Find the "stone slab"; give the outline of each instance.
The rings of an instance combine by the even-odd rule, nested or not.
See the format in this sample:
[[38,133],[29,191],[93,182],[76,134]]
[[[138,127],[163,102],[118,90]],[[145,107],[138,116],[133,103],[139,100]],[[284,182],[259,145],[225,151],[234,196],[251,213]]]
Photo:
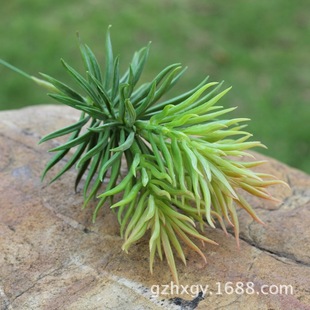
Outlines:
[[[174,285],[167,264],[156,260],[153,276],[149,273],[148,242],[144,239],[131,248],[128,255],[121,250],[122,241],[119,235],[119,228],[113,213],[107,207],[95,223],[91,223],[92,207],[81,210],[83,199],[81,193],[75,193],[73,187],[75,175],[74,169],[51,185],[40,181],[40,174],[51,155],[46,151],[60,142],[56,139],[41,145],[36,144],[42,136],[75,121],[79,113],[70,108],[56,105],[44,105],[16,110],[0,112],[0,309],[171,309],[195,309],[193,305],[173,306],[169,298],[177,296],[185,300],[192,300],[201,288],[209,287],[204,299],[196,309],[310,309],[310,176],[270,158],[268,163],[261,169],[286,181],[292,190],[276,185],[269,191],[283,203],[273,203],[249,197],[250,201],[265,225],[256,223],[240,209],[240,248],[237,247],[233,236],[218,229],[207,229],[208,237],[218,242],[220,246],[206,245],[205,250],[208,262],[204,264],[198,256],[186,249],[187,267],[178,261],[180,286]],[[257,158],[266,158],[256,153]],[[156,298],[156,292],[163,293]],[[52,171],[46,180],[51,179]]]

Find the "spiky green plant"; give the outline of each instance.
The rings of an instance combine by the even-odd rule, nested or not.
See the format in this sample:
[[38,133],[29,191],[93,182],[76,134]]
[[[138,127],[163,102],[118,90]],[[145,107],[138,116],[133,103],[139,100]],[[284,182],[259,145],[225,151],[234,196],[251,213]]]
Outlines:
[[[124,240],[122,249],[126,251],[149,231],[150,270],[152,271],[156,252],[161,260],[165,257],[171,270],[174,280],[178,282],[174,253],[186,264],[185,256],[182,248],[185,243],[205,259],[205,255],[192,239],[195,238],[204,242],[216,244],[202,233],[205,224],[214,228],[217,221],[224,230],[227,223],[233,226],[237,241],[239,232],[236,205],[246,210],[255,220],[261,222],[242,194],[240,189],[262,198],[274,199],[266,190],[267,186],[283,182],[267,174],[253,172],[250,168],[260,165],[262,161],[245,162],[236,159],[247,155],[246,150],[263,145],[259,142],[247,141],[252,135],[243,130],[245,118],[226,119],[222,117],[236,108],[224,108],[216,104],[231,88],[218,92],[222,83],[207,83],[207,78],[192,90],[170,99],[162,99],[164,95],[173,87],[185,71],[178,63],[165,67],[151,82],[137,86],[149,53],[149,45],[136,52],[128,69],[122,76],[119,71],[119,57],[113,57],[109,29],[106,38],[106,59],[103,73],[95,56],[88,46],[79,42],[80,50],[85,64],[86,76],[83,76],[61,59],[63,66],[77,84],[83,90],[82,94],[61,82],[45,74],[41,74],[44,79],[39,79],[29,75],[1,60],[1,63],[31,79],[50,90],[49,96],[62,103],[81,111],[80,119],[72,125],[54,132],[42,138],[39,143],[65,135],[70,135],[67,142],[49,151],[57,153],[46,166],[42,179],[50,169],[67,155],[70,158],[62,169],[51,181],[55,181],[75,164],[78,171],[75,184],[76,189],[84,175],[84,208],[94,198],[98,198],[93,215],[93,220],[97,219],[98,213],[107,201],[111,209],[115,210],[120,226],[120,233]],[[121,167],[124,161],[127,165],[127,175],[121,176]],[[119,195],[119,199],[115,201],[115,195]],[[75,147],[73,154],[68,152]]]

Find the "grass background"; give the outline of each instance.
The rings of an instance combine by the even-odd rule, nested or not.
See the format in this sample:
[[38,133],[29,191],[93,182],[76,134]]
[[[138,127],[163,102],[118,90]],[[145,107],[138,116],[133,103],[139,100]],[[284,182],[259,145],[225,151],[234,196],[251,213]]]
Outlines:
[[[61,56],[72,66],[82,69],[82,63],[77,46],[75,33],[78,31],[83,40],[93,49],[100,60],[104,60],[103,49],[107,25],[112,24],[112,39],[115,53],[121,54],[121,67],[125,68],[135,50],[152,41],[151,53],[144,76],[145,81],[151,78],[165,66],[172,63],[180,62],[189,68],[176,88],[178,92],[186,91],[202,80],[206,75],[210,75],[211,82],[225,80],[225,87],[232,85],[233,89],[220,102],[225,106],[239,106],[233,116],[248,117],[252,119],[247,129],[254,134],[254,138],[261,141],[268,146],[268,150],[257,149],[261,152],[310,173],[310,5],[309,0],[236,0],[232,1],[200,0],[142,0],[132,1],[110,0],[68,1],[52,0],[12,0],[1,3],[0,29],[1,33],[0,57],[34,76],[40,71],[65,81],[70,81],[59,61]],[[54,102],[44,92],[29,81],[3,67],[0,67],[0,109],[14,109],[29,105]]]

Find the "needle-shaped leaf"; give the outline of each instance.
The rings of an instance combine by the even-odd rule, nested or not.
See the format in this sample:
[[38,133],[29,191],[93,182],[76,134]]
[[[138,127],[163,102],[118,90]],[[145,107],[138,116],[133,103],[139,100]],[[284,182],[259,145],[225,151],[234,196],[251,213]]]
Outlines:
[[128,249],[132,242],[129,238],[131,234],[132,236],[133,230],[137,227],[137,223],[141,220],[141,225],[144,225],[148,223],[145,223],[144,219],[140,220],[147,206],[147,202],[149,194],[151,194],[147,191],[145,191],[140,193],[139,201],[138,201],[135,212],[132,216],[130,221],[127,226],[124,237],[125,241],[122,247],[125,251]]
[[78,148],[70,159],[58,174],[54,177],[50,183],[52,183],[55,181],[67,171],[76,163],[78,159],[84,151],[88,144],[89,143],[85,141],[82,145],[81,143]]
[[[99,196],[98,197],[100,198],[104,196],[111,196],[116,194],[122,191],[125,187],[127,183],[131,180],[133,176],[131,172],[129,172],[121,181],[117,186],[112,189],[109,190],[105,192]],[[114,154],[117,155],[118,155],[119,158],[119,153]]]
[[159,167],[161,171],[161,172],[165,172],[165,169],[164,164],[162,158],[162,157],[156,143],[154,138],[153,133],[149,132],[148,131],[147,141],[150,142],[150,143],[152,147],[152,151],[156,160],[157,164]]
[[124,215],[120,216],[120,221],[121,219],[120,226],[120,234],[123,239],[124,237],[125,228],[128,226],[128,222],[130,218],[134,215],[136,211],[135,207],[137,206],[137,202],[139,198],[139,195],[137,195],[131,202],[129,206],[124,210],[126,211],[122,210],[126,213]]
[[114,101],[117,95],[118,94],[120,81],[119,80],[119,57],[116,57],[114,62],[113,77],[111,91],[111,100]]
[[131,189],[129,194],[121,200],[112,205],[111,208],[114,208],[126,205],[130,203],[138,194],[142,186],[142,185],[141,181],[140,183],[136,183]]
[[[169,142],[168,144],[165,140],[164,136],[161,133],[159,136],[159,145],[164,159],[167,166],[167,169],[169,173],[173,186],[176,186],[176,180],[174,171],[174,167],[173,158],[171,152],[171,146]],[[169,145],[169,150],[167,145]]]
[[133,143],[135,135],[135,132],[130,132],[130,134],[128,135],[126,139],[122,144],[115,148],[111,149],[111,151],[116,152],[123,152],[130,148]]
[[108,169],[116,163],[114,162],[116,162],[120,161],[122,153],[120,152],[116,152],[118,153],[113,154],[108,160],[104,162],[100,168],[99,173],[99,178],[102,182],[103,180],[105,175]]
[[148,57],[150,44],[148,44],[148,46],[141,49],[136,55],[137,55],[136,58],[133,59],[132,64],[134,74],[133,85],[134,87],[139,80],[144,68],[146,61]]
[[[104,150],[94,155],[94,156],[91,161],[91,165],[84,184],[83,191],[84,201],[85,201],[87,196],[87,192],[89,188],[90,184],[94,177],[94,176],[98,169],[100,162],[100,161],[104,155]],[[99,186],[98,187],[99,189]]]
[[84,101],[83,97],[71,88],[65,84],[44,73],[40,73],[40,75],[44,77],[47,81],[54,85],[60,91],[71,98],[72,98],[78,101],[82,102]]
[[108,143],[108,139],[110,135],[110,133],[111,132],[107,131],[103,134],[103,136],[98,139],[94,145],[81,157],[77,163],[77,168],[79,168],[83,163],[84,162],[92,158],[99,152],[100,152],[105,148]]
[[[102,101],[97,102],[102,106],[103,110],[107,109],[109,114],[111,118],[114,118],[115,116],[112,106],[113,106],[112,100],[110,98],[108,94],[103,87],[101,82],[95,76],[89,72],[87,72],[89,77],[90,77],[91,81],[93,81],[94,85],[97,89],[99,96],[102,100]],[[103,106],[102,102],[104,102],[105,106]]]
[[94,76],[101,84],[102,82],[102,76],[100,67],[98,62],[94,54],[90,48],[85,44],[80,44],[80,48],[82,56],[83,57],[86,69],[86,71],[90,72],[90,74]]
[[170,99],[168,99],[155,105],[148,109],[148,112],[153,113],[151,112],[159,111],[168,105],[176,105],[182,102],[188,98],[194,93],[198,90],[203,86],[205,85],[209,78],[210,77],[206,77],[203,81],[194,88],[188,91]]
[[136,109],[136,113],[138,117],[139,116],[147,109],[154,99],[156,88],[156,81],[154,81],[150,86],[149,92],[148,92],[146,97],[144,99]]
[[52,152],[59,151],[67,149],[71,149],[73,147],[81,144],[82,143],[87,142],[88,144],[89,138],[94,134],[90,132],[87,132],[82,135],[77,137],[76,138],[69,141],[65,143],[64,144],[57,147],[53,148],[48,151]]
[[85,90],[87,94],[91,97],[94,102],[97,102],[98,100],[98,96],[94,89],[93,88],[84,77],[80,74],[62,59],[61,61],[63,65],[70,74],[74,79],[81,87],[81,88]]
[[101,120],[102,121],[106,121],[109,116],[108,114],[101,110],[97,108],[92,106],[88,106],[84,105],[80,106],[79,105],[75,108],[79,109],[84,112],[88,113],[92,118]]
[[81,129],[89,120],[90,118],[91,117],[87,116],[83,118],[76,123],[74,124],[63,128],[45,136],[39,141],[39,145],[40,144],[51,139],[53,139],[70,133]]
[[189,98],[170,109],[169,114],[172,115],[177,113],[181,111],[183,112],[191,107],[192,103],[194,103],[206,90],[212,86],[219,84],[215,82],[211,82],[213,83],[209,83],[203,86],[199,89],[191,96]]
[[136,112],[132,104],[129,99],[126,99],[125,102],[125,124],[130,127],[132,127],[134,125],[136,118]]
[[110,30],[111,26],[109,26],[107,31],[106,38],[106,47],[105,52],[106,50],[105,69],[104,83],[104,87],[107,91],[109,88],[109,86],[112,80],[113,72],[113,62],[114,64],[113,56],[113,52],[110,34]]
[[180,243],[170,223],[170,221],[167,221],[166,226],[167,235],[168,235],[172,245],[173,245],[179,256],[184,264],[186,265],[186,259]]
[[65,104],[69,106],[77,109],[82,111],[83,110],[79,107],[82,106],[84,103],[85,105],[84,99],[81,101],[71,97],[63,95],[52,93],[50,93],[47,95],[54,99],[60,102],[61,103]]
[[176,268],[174,257],[171,247],[169,238],[167,234],[166,230],[164,226],[161,226],[161,232],[160,230],[162,241],[162,243],[166,258],[172,274],[175,282],[178,283],[178,274]]
[[177,73],[181,70],[181,66],[178,66],[171,72],[157,89],[155,93],[154,97],[150,104],[152,104],[161,98],[170,88],[172,82]]
[[178,145],[177,139],[175,138],[173,138],[171,142],[172,155],[174,159],[175,170],[176,176],[178,179],[181,189],[187,191],[187,188],[185,183],[184,168],[183,164],[182,155],[181,151]]

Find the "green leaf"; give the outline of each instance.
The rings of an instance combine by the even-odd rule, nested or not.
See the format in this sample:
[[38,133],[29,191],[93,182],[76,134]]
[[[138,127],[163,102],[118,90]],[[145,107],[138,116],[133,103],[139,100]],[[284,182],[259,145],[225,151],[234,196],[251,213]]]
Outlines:
[[[55,155],[53,157],[46,165],[41,177],[41,180],[42,182],[45,177],[47,172],[64,157],[69,151],[69,149],[66,149],[59,152]],[[80,131],[80,129],[78,129],[69,137],[68,142],[69,142],[75,139],[78,135]]]
[[211,107],[219,101],[231,88],[230,86],[229,88],[228,88],[220,93],[209,100],[205,102],[198,105],[197,107],[191,108],[190,113],[195,114],[201,115],[201,114],[205,113],[205,111]]
[[94,54],[90,48],[86,45],[80,44],[80,50],[85,64],[86,70],[87,71],[92,75],[101,83],[102,83],[102,76],[100,67],[98,62]]
[[140,153],[135,153],[135,155],[132,163],[130,167],[130,170],[134,177],[136,177],[136,171],[138,170],[136,170],[140,163],[141,159]]
[[167,199],[171,200],[171,197],[169,192],[165,190],[160,188],[154,184],[149,184],[149,187],[152,192],[157,196],[163,197],[167,197]]
[[44,179],[48,171],[62,159],[69,151],[69,149],[65,150],[64,150],[60,152],[59,152],[54,156],[52,158],[46,165],[41,177],[41,182]]
[[59,173],[54,177],[50,183],[52,183],[55,181],[73,166],[77,161],[80,156],[81,156],[88,144],[88,141],[86,141],[82,144],[80,144],[78,148],[73,155],[72,155],[70,159]]
[[139,80],[144,68],[146,62],[148,57],[150,44],[148,46],[141,49],[137,54],[136,58],[133,59],[132,64],[134,75],[133,86],[135,86]]
[[125,102],[125,115],[126,115],[125,119],[125,123],[128,127],[132,127],[134,125],[136,118],[136,113],[134,108],[129,99],[126,99]]
[[180,186],[182,190],[187,191],[187,188],[185,183],[184,170],[183,162],[182,158],[182,154],[180,149],[176,138],[172,138],[171,141],[172,157],[173,155],[174,160],[174,164],[176,176],[178,178]]
[[81,102],[84,102],[84,98],[71,88],[65,84],[53,78],[46,74],[42,73],[39,74],[42,76],[48,81],[56,87],[59,91],[63,93],[69,97]]
[[141,177],[143,186],[146,187],[149,181],[149,177],[147,172],[145,168],[143,166],[142,168],[141,172],[142,170]]
[[93,157],[99,152],[100,152],[105,148],[108,143],[108,139],[110,135],[110,131],[106,131],[103,136],[99,138],[97,142],[81,157],[77,163],[77,168],[81,167],[81,166],[85,161],[89,160]]
[[157,164],[159,167],[161,172],[165,172],[165,169],[162,157],[160,152],[156,144],[154,134],[150,132],[148,132],[147,139],[150,143],[152,147],[152,151],[156,160]]
[[191,118],[188,118],[186,125],[199,124],[206,123],[204,122],[215,120],[217,117],[230,112],[236,109],[236,107],[231,107],[233,108],[224,109],[216,112],[210,113],[208,113],[204,115]]
[[136,209],[132,216],[130,221],[128,224],[126,229],[124,239],[125,237],[125,241],[122,247],[122,249],[126,251],[128,249],[132,242],[129,237],[132,235],[133,228],[134,230],[137,226],[137,224],[140,220],[142,225],[147,225],[142,217],[142,220],[141,219],[142,216],[144,211],[145,211],[147,198],[150,194],[148,191],[145,191],[140,193],[139,200],[137,204]]
[[106,121],[108,119],[109,115],[104,113],[104,112],[99,110],[98,108],[84,105],[80,106],[78,105],[76,108],[81,110],[87,113],[93,117],[94,119],[98,119],[104,121]]
[[160,242],[160,230],[161,224],[159,220],[158,211],[155,207],[155,212],[154,217],[153,224],[151,228],[152,231],[151,236],[149,241],[150,255],[150,268],[151,274],[153,269],[153,264],[156,250],[158,242]]
[[188,157],[189,161],[190,164],[192,169],[196,171],[199,175],[202,175],[200,170],[198,168],[198,160],[195,154],[190,148],[185,140],[184,139],[181,143],[181,145],[184,151],[184,154]]
[[[117,217],[120,218],[121,223],[120,232],[121,238],[124,238],[124,232],[130,218],[135,214],[136,210],[137,201],[139,200],[139,195],[137,195],[131,202],[128,208],[125,209],[125,214]],[[119,212],[122,212],[124,210],[119,210]]]
[[72,98],[71,97],[58,94],[53,94],[49,93],[48,95],[52,98],[71,107],[78,109],[79,110],[83,110],[79,107],[86,103],[84,101],[80,101],[76,99]]
[[117,162],[121,160],[121,157],[122,153],[120,152],[118,152],[114,154],[104,163],[103,164],[100,168],[99,175],[99,179],[102,181],[104,177],[105,174],[109,168]]
[[[178,72],[181,68],[181,66],[178,66],[169,74],[163,82],[157,89],[155,93],[154,97],[150,104],[150,105],[154,103],[162,97],[170,88],[172,82],[174,78]],[[157,84],[158,86],[158,83]]]
[[112,89],[111,96],[111,100],[114,101],[118,93],[119,89],[120,82],[119,79],[119,57],[116,57],[114,63],[113,77],[113,81],[111,89]]
[[176,271],[176,267],[173,253],[171,248],[169,239],[166,231],[164,227],[165,226],[161,226],[160,234],[161,234],[162,243],[166,258],[171,271],[175,282],[178,283],[179,283],[177,270]]
[[70,133],[81,129],[89,120],[91,116],[87,116],[83,118],[76,123],[74,124],[63,128],[45,136],[39,141],[39,145],[40,144],[51,139],[53,139]]
[[168,235],[170,241],[174,247],[182,261],[186,266],[186,259],[183,251],[182,248],[181,244],[180,244],[176,235],[170,223],[170,221],[167,221],[166,226],[167,235]]
[[176,180],[174,170],[174,162],[173,157],[171,153],[171,146],[169,143],[170,150],[169,150],[165,140],[163,135],[160,134],[159,137],[159,145],[169,173],[170,179],[171,177],[171,184],[172,182],[173,186],[176,186]]
[[120,98],[118,108],[118,114],[117,118],[120,122],[124,122],[125,110],[125,100],[129,98],[126,97],[126,87],[127,89],[129,85],[127,84],[120,84]]
[[137,108],[136,111],[136,113],[138,117],[142,114],[144,113],[144,112],[154,100],[154,98],[156,90],[156,81],[154,81],[150,86],[149,90],[146,97],[145,98]]
[[148,113],[149,111],[150,113],[162,110],[166,105],[177,105],[187,99],[194,93],[206,84],[206,83],[209,78],[210,77],[206,77],[201,83],[194,88],[190,90],[189,91],[177,96],[170,99],[168,99],[162,102],[155,105],[148,109]]
[[104,87],[106,91],[108,91],[110,84],[111,80],[112,82],[113,70],[113,52],[110,34],[110,32],[111,24],[108,28],[106,36],[106,51],[105,68]]
[[117,152],[123,152],[130,148],[132,146],[135,136],[135,132],[130,132],[125,141],[117,147],[110,150],[110,151]]
[[[87,192],[89,188],[89,186],[94,177],[94,176],[98,169],[100,162],[100,161],[104,156],[104,151],[106,150],[102,150],[102,151],[95,154],[91,161],[91,165],[85,181],[83,191],[84,201],[86,201],[87,196]],[[94,184],[95,188],[99,189],[101,183],[100,181],[98,185]],[[96,178],[95,183],[97,183],[97,179]],[[93,198],[95,195],[94,193],[94,195]]]
[[[129,170],[129,172],[115,188],[114,186],[114,188],[104,192],[104,193],[98,196],[98,198],[101,198],[105,196],[111,196],[116,194],[124,190],[125,187],[128,182],[130,182],[133,177],[132,173]],[[114,154],[119,156],[120,153],[119,153]]]
[[91,158],[90,158],[86,160],[81,163],[78,168],[78,171],[75,182],[75,186],[74,187],[76,192],[77,192],[77,188],[80,182],[88,167],[91,161]]
[[86,92],[92,99],[94,102],[98,102],[98,95],[93,88],[88,82],[85,78],[84,78],[74,69],[70,66],[62,59],[61,60],[61,61],[63,65],[74,79]]
[[[105,112],[105,108],[107,108],[109,115],[111,118],[115,118],[115,115],[112,107],[113,105],[112,101],[109,97],[108,93],[105,90],[101,84],[101,83],[95,76],[88,72],[88,75],[93,82],[95,86],[97,89],[99,95],[102,100],[102,101],[101,101],[98,102]],[[105,103],[105,107],[102,103],[103,100],[103,102]]]
[[77,137],[76,138],[69,141],[65,143],[64,144],[54,148],[50,149],[49,152],[61,151],[67,149],[69,149],[82,143],[87,142],[87,144],[90,138],[93,134],[94,133],[88,132],[87,132],[82,135]]
[[114,208],[129,204],[137,195],[139,192],[142,186],[142,183],[140,182],[138,183],[136,183],[131,189],[129,194],[124,198],[111,206],[111,208]]

